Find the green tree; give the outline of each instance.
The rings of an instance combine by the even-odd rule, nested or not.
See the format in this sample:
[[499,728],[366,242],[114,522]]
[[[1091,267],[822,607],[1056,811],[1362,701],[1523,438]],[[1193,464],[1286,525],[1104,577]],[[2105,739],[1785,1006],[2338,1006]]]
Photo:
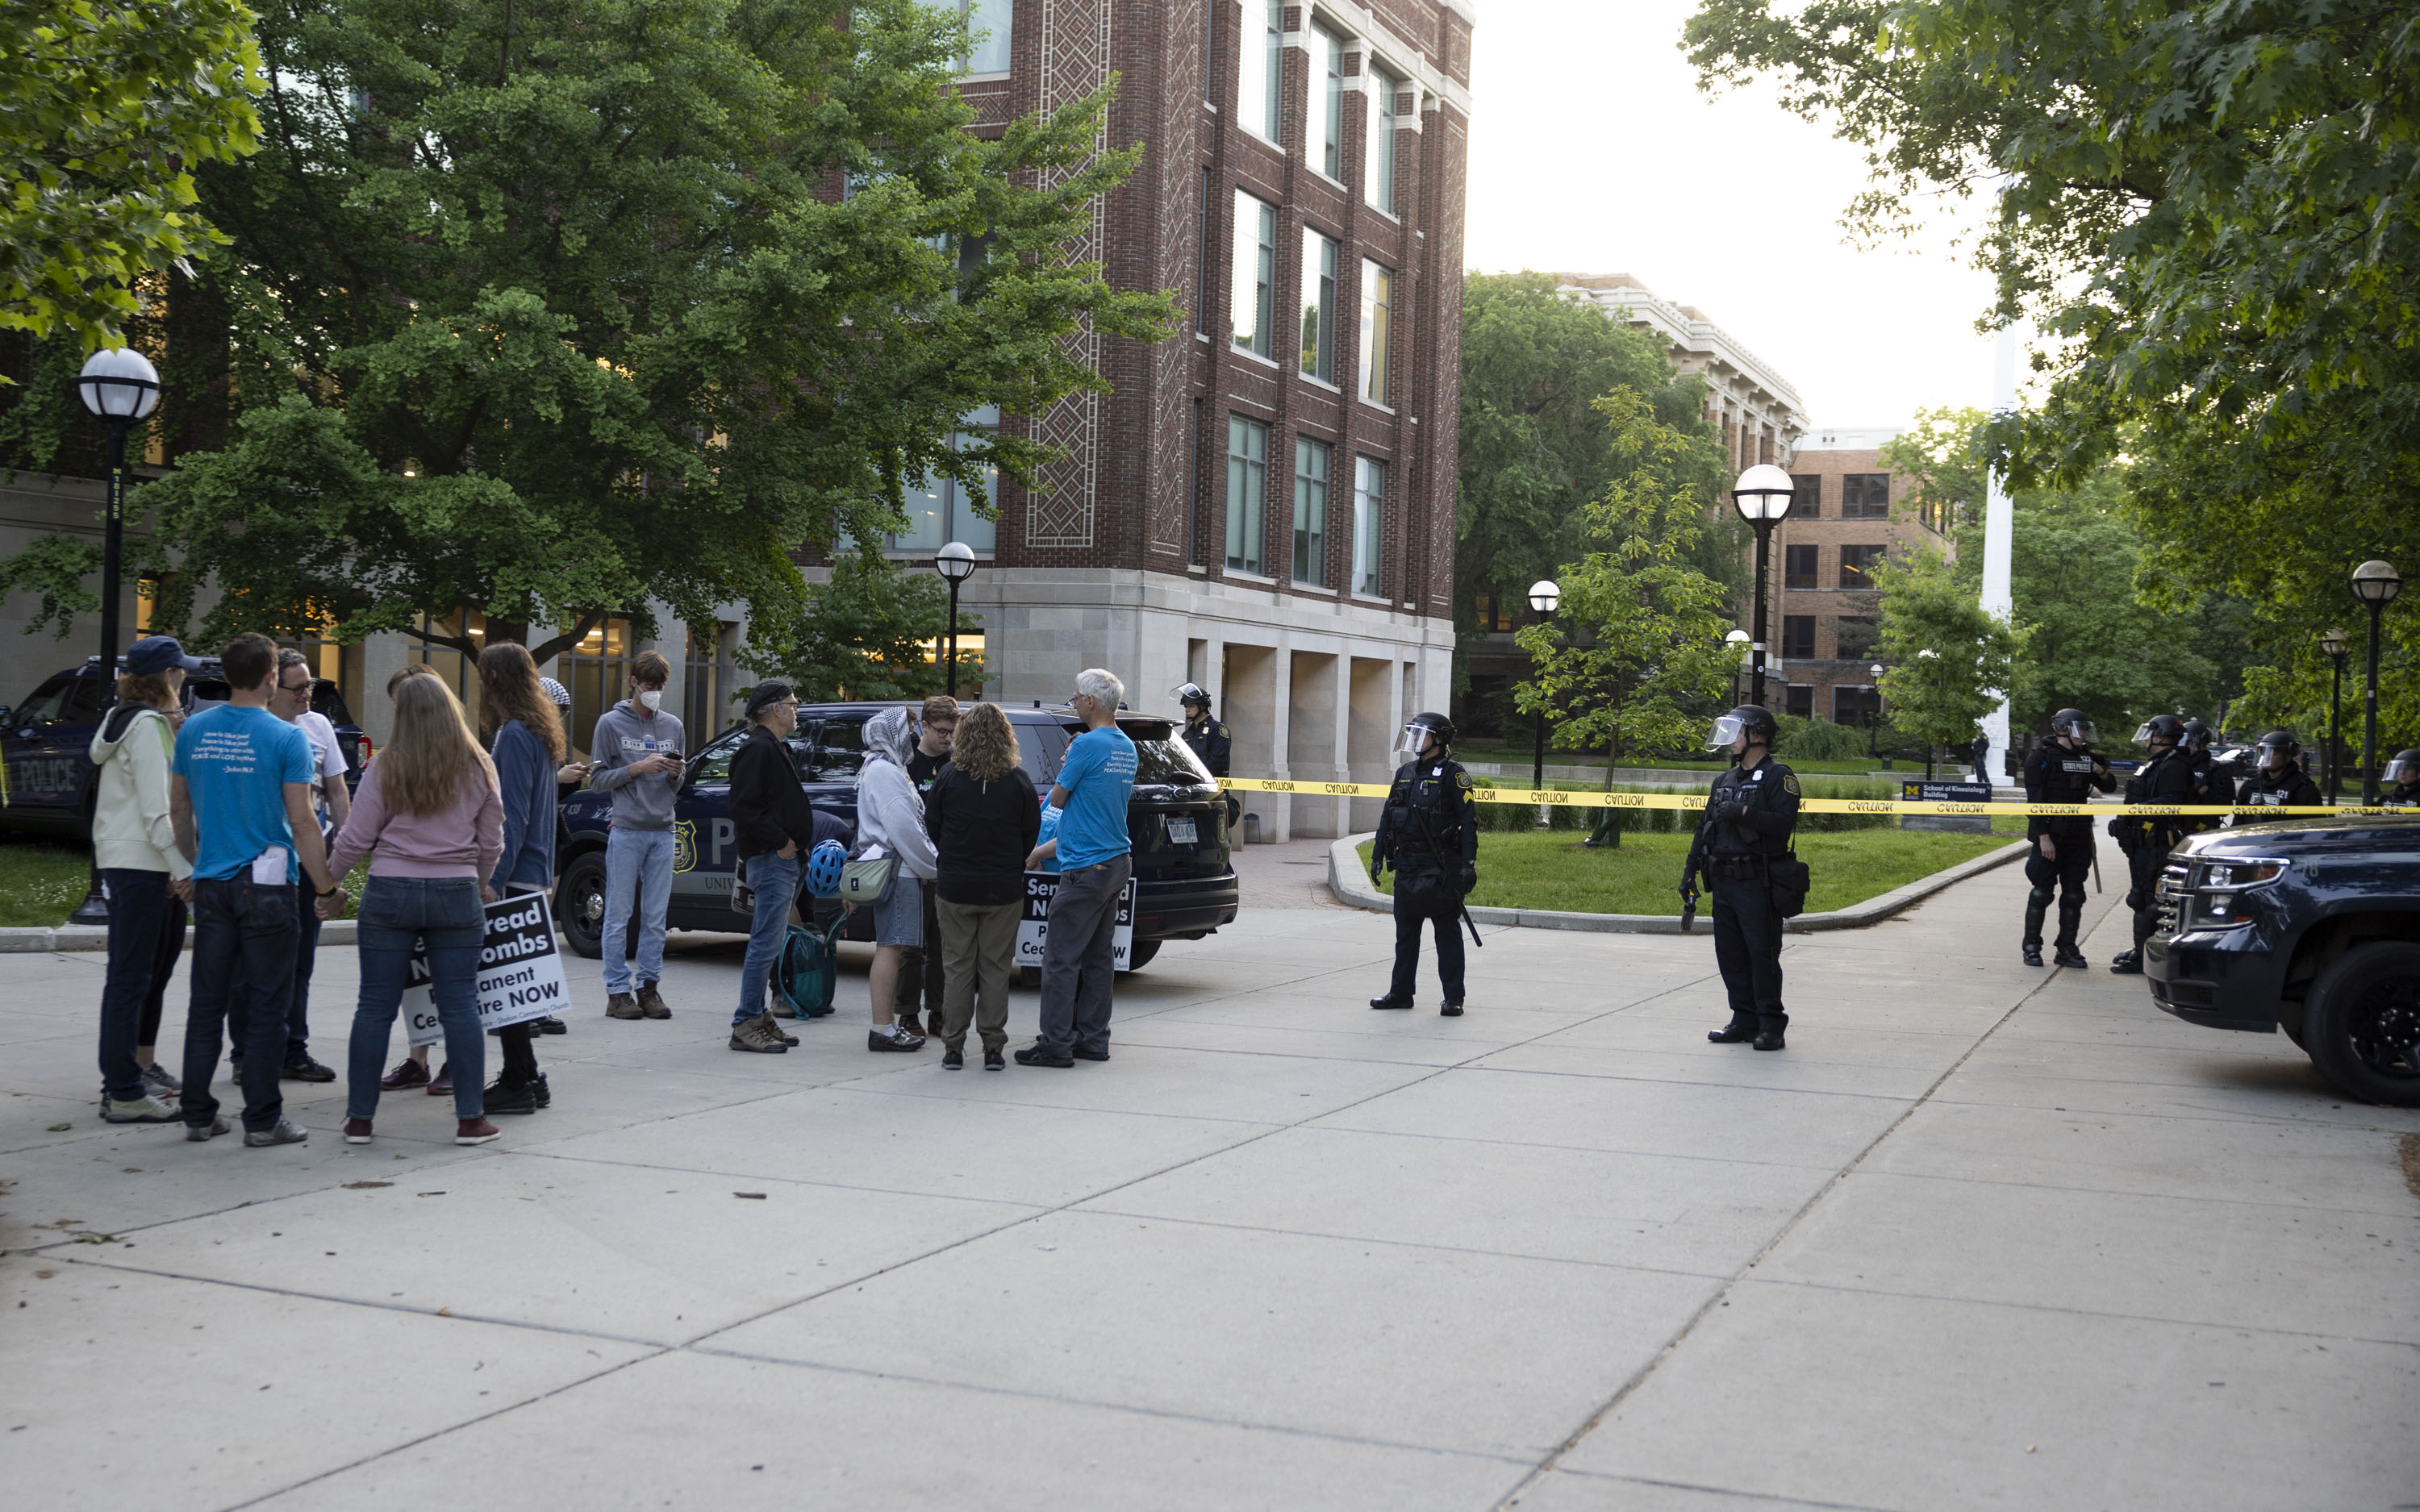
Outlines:
[[1930,748],[1970,746],[1984,717],[2011,687],[2024,635],[1980,607],[1972,584],[1962,582],[1940,554],[1921,549],[1906,559],[1879,563],[1872,572],[1881,593],[1879,640],[1886,669],[1880,686],[1894,727]]
[[1614,768],[1626,751],[1666,751],[1690,744],[1729,687],[1737,663],[1727,644],[1729,590],[1690,562],[1703,536],[1706,512],[1697,486],[1666,481],[1680,471],[1697,439],[1658,420],[1645,395],[1621,387],[1591,406],[1609,433],[1608,452],[1623,466],[1603,494],[1582,511],[1592,549],[1555,570],[1562,596],[1556,617],[1523,627],[1515,640],[1532,657],[1533,676],[1513,689],[1522,713],[1545,712],[1556,742],[1606,751],[1608,792]]
[[[938,656],[948,628],[948,592],[939,577],[908,573],[877,555],[845,550],[835,558],[828,583],[808,587],[800,609],[778,621],[751,624],[748,647],[737,659],[758,677],[779,677],[792,684],[802,701],[908,699],[944,690],[945,673]],[[961,648],[957,671],[962,684],[983,680],[983,656]],[[981,618],[962,609],[959,617],[961,638],[981,627]]]
[[0,330],[63,331],[83,351],[123,345],[123,325],[138,312],[137,285],[225,240],[194,207],[194,165],[238,159],[257,147],[258,123],[251,101],[262,76],[248,9],[235,0],[181,0],[178,4],[105,5],[87,0],[11,0],[0,19]]
[[1099,151],[1110,90],[980,139],[951,83],[967,34],[955,13],[899,0],[273,0],[261,14],[268,147],[249,162],[202,175],[203,206],[240,246],[184,292],[193,324],[216,311],[230,424],[136,497],[159,517],[143,571],[163,584],[156,618],[181,626],[205,583],[220,590],[202,636],[334,623],[346,640],[473,608],[544,658],[613,613],[644,619],[650,599],[691,622],[736,599],[765,624],[797,614],[803,588],[792,553],[902,528],[904,492],[927,477],[952,477],[985,506],[986,470],[1029,485],[1047,453],[1015,423],[957,444],[951,438],[981,406],[1026,416],[1105,381],[1070,355],[1078,322],[1113,336],[1157,340],[1173,305],[1163,294],[1121,294],[1061,250],[1136,161],[1136,149]]

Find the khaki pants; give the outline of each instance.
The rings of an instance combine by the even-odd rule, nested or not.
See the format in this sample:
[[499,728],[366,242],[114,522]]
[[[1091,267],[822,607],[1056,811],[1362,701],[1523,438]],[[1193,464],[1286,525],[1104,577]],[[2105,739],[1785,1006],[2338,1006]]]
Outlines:
[[947,1049],[961,1050],[971,1016],[985,1050],[998,1050],[1005,1046],[1008,985],[1014,964],[1016,933],[1025,907],[1021,902],[993,905],[963,904],[938,899],[935,907],[939,934],[939,949],[943,963],[944,1019],[939,1032]]

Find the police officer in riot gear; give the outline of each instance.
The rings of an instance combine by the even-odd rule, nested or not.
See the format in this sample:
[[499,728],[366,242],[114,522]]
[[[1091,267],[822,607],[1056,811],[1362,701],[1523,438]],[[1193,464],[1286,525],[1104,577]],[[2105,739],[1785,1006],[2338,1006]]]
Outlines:
[[[2128,905],[2133,912],[2133,947],[2114,959],[2110,968],[2116,974],[2140,974],[2142,947],[2155,929],[2158,884],[2171,847],[2187,833],[2188,816],[2121,816],[2110,821],[2110,831],[2131,864]],[[2136,731],[2134,743],[2148,747],[2152,755],[2125,784],[2125,802],[2129,805],[2190,805],[2195,801],[2195,779],[2191,759],[2182,748],[2185,722],[2176,716],[2157,715]]]
[[[1770,755],[1777,726],[1768,710],[1752,704],[1738,706],[1716,720],[1706,748],[1730,750],[1735,764],[1714,779],[1699,829],[1704,870],[1711,874],[1715,950],[1731,1013],[1729,1025],[1707,1035],[1715,1043],[1748,1041],[1759,1051],[1783,1050],[1788,1018],[1782,996],[1783,978],[1779,959],[1785,913],[1774,895],[1772,864],[1792,856],[1792,841],[1802,800],[1795,774]],[[1694,850],[1683,894],[1694,899],[1699,853]]]
[[[2285,730],[2272,730],[2259,738],[2254,757],[2254,769],[2238,789],[2234,800],[2241,808],[2314,807],[2324,805],[2322,795],[2297,761],[2301,748],[2294,737]],[[2266,816],[2236,814],[2236,825],[2266,822]]]
[[[1211,696],[1198,685],[1187,681],[1171,691],[1186,714],[1179,736],[1213,777],[1223,779],[1231,775],[1232,736],[1226,725],[1211,718]],[[1239,820],[1241,805],[1239,797],[1231,792],[1224,795],[1231,834]]]
[[[2215,733],[2197,717],[2185,720],[2183,748],[2193,764],[2195,780],[2195,804],[2225,807],[2234,802],[2235,782],[2226,770],[2215,763],[2211,748]],[[2215,830],[2227,822],[2224,814],[2187,817],[2184,824],[2188,833]]]
[[[2054,959],[2059,966],[2080,968],[2088,964],[2079,949],[2077,933],[2086,901],[2086,880],[2095,860],[2092,822],[2088,817],[2029,817],[2028,837],[2034,848],[2024,866],[2031,888],[2025,910],[2021,956],[2026,965],[2042,966],[2041,948],[2044,920],[2056,888],[2059,907]],[[2052,717],[2052,736],[2027,758],[2023,774],[2029,803],[2080,804],[2087,802],[2092,792],[2113,793],[2118,783],[2105,762],[2089,748],[2096,733],[2092,721],[2078,709],[2065,707]]]
[[1455,728],[1443,714],[1420,713],[1405,725],[1401,752],[1411,757],[1397,771],[1380,817],[1370,862],[1373,882],[1388,864],[1395,870],[1394,909],[1398,932],[1392,979],[1388,994],[1369,1003],[1376,1011],[1412,1008],[1423,923],[1434,926],[1445,1016],[1461,1016],[1465,998],[1465,958],[1462,935],[1463,898],[1476,887],[1478,827],[1470,777],[1450,756]]
[[2381,774],[2381,804],[2386,807],[2403,809],[2420,809],[2420,748],[2405,748],[2392,757]]

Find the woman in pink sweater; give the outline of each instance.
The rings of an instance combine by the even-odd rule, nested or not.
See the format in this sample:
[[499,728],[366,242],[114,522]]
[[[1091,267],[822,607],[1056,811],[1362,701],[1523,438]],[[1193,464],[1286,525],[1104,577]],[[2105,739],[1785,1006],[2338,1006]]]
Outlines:
[[503,811],[493,764],[471,734],[458,702],[441,679],[406,677],[395,687],[396,723],[389,742],[363,773],[355,803],[329,859],[333,874],[344,877],[366,855],[371,871],[357,918],[361,988],[349,1055],[348,1144],[368,1144],[379,1100],[380,1072],[416,946],[426,949],[430,988],[454,1074],[458,1145],[484,1144],[500,1133],[483,1115],[484,1040],[478,1022],[475,984],[484,930],[483,903],[498,896],[487,884],[503,851]]

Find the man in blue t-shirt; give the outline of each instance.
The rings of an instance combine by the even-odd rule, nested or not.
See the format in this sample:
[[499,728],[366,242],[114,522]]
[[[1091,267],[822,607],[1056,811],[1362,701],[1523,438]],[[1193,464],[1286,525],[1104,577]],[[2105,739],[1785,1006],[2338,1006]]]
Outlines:
[[[1079,673],[1071,705],[1088,728],[1070,744],[1049,798],[1063,811],[1056,837],[1060,881],[1050,904],[1042,971],[1039,1038],[1033,1045],[1015,1053],[1020,1065],[1067,1067],[1076,1059],[1107,1060],[1114,966],[1113,939],[1117,913],[1132,872],[1126,813],[1138,765],[1134,743],[1114,725],[1124,685],[1107,670],[1092,669]],[[1028,859],[1028,870],[1041,869],[1039,852]]]
[[230,701],[192,716],[178,731],[169,803],[178,846],[194,866],[191,887],[195,927],[181,1103],[189,1141],[202,1141],[230,1131],[209,1089],[219,1061],[231,992],[242,994],[246,1040],[240,1075],[246,1146],[261,1147],[302,1142],[307,1135],[283,1118],[278,1076],[287,1057],[287,1013],[299,949],[296,877],[306,874],[318,900],[338,909],[344,897],[328,875],[323,840],[313,810],[310,784],[318,758],[308,735],[267,708],[279,649],[265,636],[250,633],[236,638],[221,656]]

